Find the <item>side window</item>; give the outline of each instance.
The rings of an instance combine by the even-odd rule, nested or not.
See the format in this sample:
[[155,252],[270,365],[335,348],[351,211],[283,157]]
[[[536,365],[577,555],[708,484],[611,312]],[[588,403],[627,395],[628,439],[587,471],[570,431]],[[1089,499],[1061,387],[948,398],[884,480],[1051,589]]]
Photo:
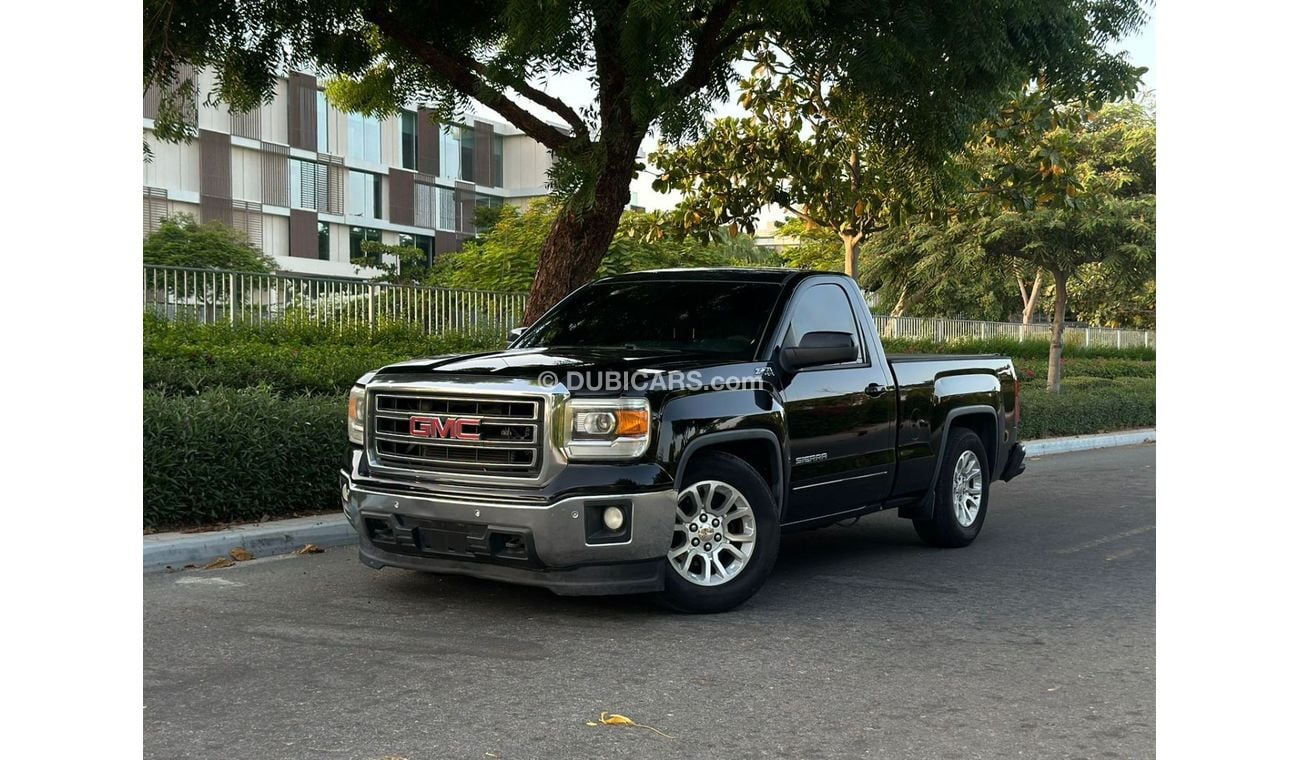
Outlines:
[[829,283],[820,283],[807,289],[798,297],[783,343],[787,346],[796,346],[807,332],[828,331],[850,333],[861,358],[862,353],[857,324],[847,296],[840,286]]

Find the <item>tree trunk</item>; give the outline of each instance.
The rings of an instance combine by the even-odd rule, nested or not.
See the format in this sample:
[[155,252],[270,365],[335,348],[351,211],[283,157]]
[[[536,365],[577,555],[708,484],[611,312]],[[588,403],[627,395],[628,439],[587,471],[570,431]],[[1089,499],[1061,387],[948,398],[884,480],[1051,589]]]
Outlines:
[[590,206],[580,208],[577,201],[571,200],[563,206],[539,253],[538,266],[530,292],[523,320],[523,325],[531,325],[543,314],[572,291],[594,278],[616,232],[624,209],[630,199],[630,184],[634,171],[635,149],[624,159],[607,163],[596,184],[594,200]]
[[1035,272],[1035,276],[1031,290],[1027,290],[1024,279],[1018,275],[1017,279],[1023,303],[1022,320],[1019,339],[1022,343],[1027,337],[1028,327],[1031,323],[1036,304],[1041,293],[1042,279],[1042,271],[1039,267]]
[[852,235],[840,235],[843,244],[844,258],[844,272],[850,276],[855,282],[858,280],[859,270],[857,254],[857,247],[862,237],[856,233]]
[[1041,292],[1042,280],[1042,271],[1040,269],[1036,271],[1032,289],[1027,291],[1023,281],[1020,284],[1023,305],[1022,318],[1022,325],[1028,325],[1031,323],[1034,311]]
[[1054,313],[1049,354],[1048,375],[1047,379],[1048,391],[1052,393],[1060,393],[1061,387],[1061,363],[1063,344],[1063,336],[1066,307],[1066,275],[1061,270],[1052,270],[1055,287],[1055,294]]

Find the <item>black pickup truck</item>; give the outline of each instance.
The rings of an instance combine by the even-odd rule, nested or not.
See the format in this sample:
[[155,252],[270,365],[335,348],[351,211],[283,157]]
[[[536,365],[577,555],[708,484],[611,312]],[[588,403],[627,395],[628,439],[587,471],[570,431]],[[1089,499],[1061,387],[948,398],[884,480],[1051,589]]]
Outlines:
[[713,613],[734,607],[754,595],[774,566],[783,530],[816,527],[894,507],[932,547],[962,547],[974,540],[987,516],[991,481],[1011,479],[1025,469],[1019,441],[1019,387],[1011,360],[998,356],[886,356],[861,291],[844,275],[777,269],[701,269],[645,272],[606,278],[577,289],[497,352],[416,359],[363,375],[349,396],[349,454],[341,476],[343,509],[359,535],[360,556],[367,565],[465,575],[542,586],[561,594],[654,593],[674,610]]

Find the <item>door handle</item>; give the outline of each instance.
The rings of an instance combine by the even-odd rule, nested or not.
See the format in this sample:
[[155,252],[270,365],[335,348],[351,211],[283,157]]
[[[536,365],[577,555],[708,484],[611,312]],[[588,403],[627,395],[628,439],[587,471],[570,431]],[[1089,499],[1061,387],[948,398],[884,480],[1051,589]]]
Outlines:
[[888,389],[886,386],[872,382],[864,390],[867,396],[872,397],[878,397],[886,393]]

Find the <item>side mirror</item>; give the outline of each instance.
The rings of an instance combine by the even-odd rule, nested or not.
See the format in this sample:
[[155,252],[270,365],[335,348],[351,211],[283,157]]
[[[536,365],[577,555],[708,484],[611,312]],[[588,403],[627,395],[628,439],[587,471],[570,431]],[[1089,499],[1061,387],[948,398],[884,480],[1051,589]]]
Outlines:
[[785,347],[780,350],[779,359],[783,369],[790,373],[804,368],[841,363],[851,361],[858,357],[858,351],[850,334],[845,332],[818,331],[806,333],[796,347]]
[[508,333],[508,340],[507,345],[513,344],[516,341],[527,331],[528,327],[518,327],[511,329]]

